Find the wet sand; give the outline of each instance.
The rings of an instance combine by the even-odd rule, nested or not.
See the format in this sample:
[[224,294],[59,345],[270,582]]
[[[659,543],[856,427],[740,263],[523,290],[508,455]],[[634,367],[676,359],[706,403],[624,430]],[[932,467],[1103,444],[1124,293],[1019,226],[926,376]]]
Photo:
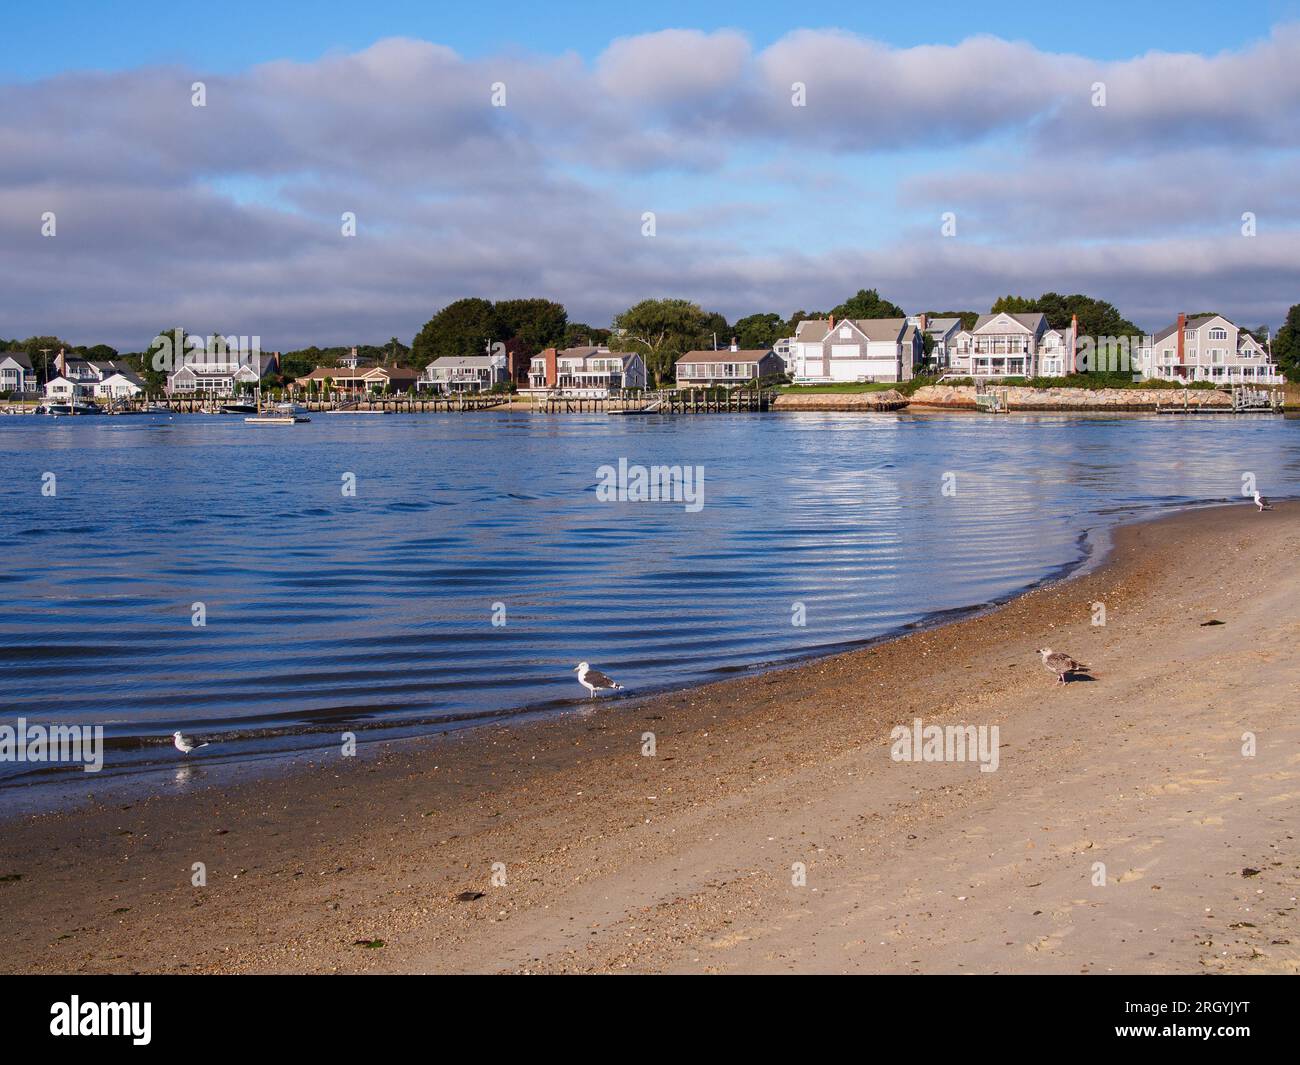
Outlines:
[[[1300,503],[1263,514],[1244,504],[1183,514],[1119,530],[1109,561],[1086,575],[1037,590],[996,611],[849,654],[652,698],[608,701],[581,715],[394,744],[358,758],[329,757],[279,778],[223,788],[204,786],[201,760],[191,758],[194,792],[13,820],[0,825],[0,969],[7,972],[1294,972],[1300,969],[1300,848],[1294,838],[1300,806],[1300,586]],[[890,729],[915,720],[1000,727],[999,766],[890,760]],[[1047,644],[1090,664],[1092,677],[1058,686],[1033,651]],[[192,886],[194,862],[205,864],[207,886]],[[1106,604],[1106,625],[1092,625],[1095,602]],[[1255,754],[1243,755],[1243,733],[1254,734]]]

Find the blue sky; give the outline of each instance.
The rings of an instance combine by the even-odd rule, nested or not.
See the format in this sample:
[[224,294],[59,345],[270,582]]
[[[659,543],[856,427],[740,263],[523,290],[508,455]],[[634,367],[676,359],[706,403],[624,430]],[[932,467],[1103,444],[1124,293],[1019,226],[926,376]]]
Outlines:
[[1008,2],[881,3],[754,0],[703,4],[678,0],[615,4],[497,0],[484,4],[380,0],[374,2],[230,0],[212,4],[137,0],[122,4],[90,0],[52,0],[40,3],[7,3],[3,23],[5,50],[4,77],[36,78],[71,69],[124,69],[145,64],[177,61],[211,71],[230,72],[279,57],[310,60],[336,49],[354,52],[386,36],[413,36],[450,45],[467,56],[484,56],[511,47],[553,53],[570,50],[591,59],[614,38],[676,27],[744,29],[759,47],[772,43],[792,27],[846,29],[902,47],[932,43],[954,43],[980,32],[1029,42],[1044,50],[1080,52],[1101,59],[1130,58],[1151,49],[1196,51],[1235,48],[1266,34],[1272,25],[1300,18],[1300,0],[1252,0],[1226,5],[1220,0],[1150,3],[1097,0],[1077,4]]
[[[573,319],[601,325],[642,297],[685,296],[726,315],[828,309],[860,287],[874,287],[909,310],[983,309],[1003,293],[1084,292],[1110,300],[1139,325],[1157,329],[1181,311],[1214,307],[1250,325],[1280,322],[1300,288],[1300,2],[1220,4],[864,3],[566,4],[100,3],[58,1],[5,7],[0,124],[0,337],[52,334],[136,350],[160,327],[261,336],[269,349],[411,336],[442,304],[463,296],[544,296],[565,302]],[[358,214],[357,237],[340,239],[342,212]],[[508,106],[490,106],[489,86],[508,86]],[[205,82],[206,106],[191,107],[192,82]],[[54,240],[39,228],[47,212],[59,219]],[[653,240],[641,232],[647,210],[658,220]],[[807,106],[793,104],[794,85],[806,85]],[[949,213],[958,223],[950,240],[939,229]]]

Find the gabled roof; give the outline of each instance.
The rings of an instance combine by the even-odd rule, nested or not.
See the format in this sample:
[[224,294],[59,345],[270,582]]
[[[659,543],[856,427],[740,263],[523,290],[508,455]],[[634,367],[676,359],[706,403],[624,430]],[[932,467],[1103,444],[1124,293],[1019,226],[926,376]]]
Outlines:
[[[1219,315],[1205,315],[1192,318],[1186,318],[1183,328],[1196,330],[1216,319],[1220,319],[1233,328],[1237,328],[1233,323]],[[1153,336],[1153,342],[1158,342],[1174,334],[1178,328],[1178,324],[1176,320]]]
[[[837,329],[844,325],[850,325],[858,332],[871,341],[898,341],[907,338],[907,330],[915,328],[909,325],[906,318],[881,318],[877,319],[837,319],[833,326]],[[831,321],[827,319],[808,319],[797,323],[795,339],[807,343],[823,341],[831,331]]]
[[1040,312],[999,312],[980,316],[975,325],[973,332],[979,332],[986,326],[1002,318],[1010,319],[1030,333],[1036,333],[1041,325],[1046,328],[1046,317]]
[[24,351],[0,351],[0,362],[10,359],[14,360],[21,367],[28,370],[32,370],[32,365],[29,354]]
[[120,378],[140,388],[144,388],[144,382],[142,378],[133,371],[125,368],[109,371],[100,383],[103,384],[115,378]]

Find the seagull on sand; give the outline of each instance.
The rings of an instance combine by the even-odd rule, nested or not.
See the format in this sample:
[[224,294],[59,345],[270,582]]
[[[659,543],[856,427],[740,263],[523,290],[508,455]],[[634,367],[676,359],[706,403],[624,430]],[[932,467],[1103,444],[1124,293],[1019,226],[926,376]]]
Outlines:
[[1269,500],[1256,491],[1253,498],[1260,512],[1273,509]]
[[622,690],[623,685],[617,683],[602,672],[591,668],[587,662],[581,662],[575,667],[579,683],[590,692],[590,697],[594,698],[599,690]]
[[1054,652],[1049,648],[1041,648],[1038,652],[1042,657],[1044,668],[1058,676],[1058,683],[1067,683],[1067,675],[1075,671],[1088,669],[1088,667],[1078,662],[1069,656],[1059,652]]
[[173,732],[173,742],[175,747],[183,754],[188,754],[197,749],[209,745],[207,742],[195,744],[191,739],[184,736],[180,731]]

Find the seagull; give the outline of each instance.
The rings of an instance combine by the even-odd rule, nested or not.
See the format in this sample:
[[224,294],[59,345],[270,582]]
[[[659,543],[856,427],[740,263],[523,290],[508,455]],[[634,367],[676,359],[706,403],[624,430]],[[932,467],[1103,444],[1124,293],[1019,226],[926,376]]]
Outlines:
[[183,736],[180,731],[173,732],[173,741],[175,748],[186,755],[197,749],[209,745],[207,742],[196,744],[190,739]]
[[1075,671],[1088,669],[1088,667],[1078,662],[1069,656],[1059,652],[1054,652],[1049,648],[1042,648],[1037,651],[1042,657],[1044,666],[1048,671],[1058,675],[1058,683],[1066,683],[1067,675]]
[[592,669],[587,662],[581,662],[575,667],[579,683],[590,692],[590,697],[594,698],[599,690],[622,690],[623,685],[617,683],[605,674],[597,670]]
[[1273,509],[1269,500],[1257,491],[1254,494],[1254,501],[1260,512]]

